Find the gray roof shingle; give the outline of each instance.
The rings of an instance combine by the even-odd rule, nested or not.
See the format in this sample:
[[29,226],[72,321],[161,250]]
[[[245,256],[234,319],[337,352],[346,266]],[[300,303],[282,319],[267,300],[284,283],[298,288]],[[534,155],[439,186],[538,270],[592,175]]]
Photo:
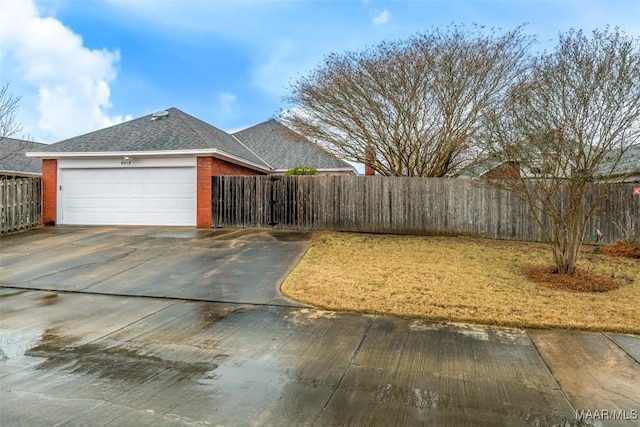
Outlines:
[[237,141],[229,134],[175,108],[169,108],[167,116],[154,120],[152,114],[136,119],[49,145],[36,151],[43,152],[107,152],[152,151],[202,149],[216,149],[225,153],[256,164],[265,168],[269,168],[265,162]]
[[339,159],[316,144],[282,124],[273,119],[232,134],[252,151],[267,162],[273,169],[288,169],[298,166],[311,166],[317,169],[354,169],[351,165]]
[[[622,176],[640,173],[640,144],[636,144],[628,146],[628,147],[618,162],[612,173],[613,176]],[[611,173],[612,165],[612,159],[607,157],[598,170],[602,174],[607,174]],[[619,153],[614,153],[614,157],[615,159]]]
[[5,137],[0,140],[0,172],[11,172],[33,174],[41,174],[42,168],[42,160],[38,158],[26,157],[25,153],[31,151],[39,151],[48,146],[46,144]]

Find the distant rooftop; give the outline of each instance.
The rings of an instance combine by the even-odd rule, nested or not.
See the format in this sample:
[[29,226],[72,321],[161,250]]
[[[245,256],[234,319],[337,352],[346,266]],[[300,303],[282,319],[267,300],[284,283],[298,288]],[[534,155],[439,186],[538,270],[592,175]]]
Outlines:
[[38,158],[26,157],[25,153],[31,151],[41,151],[48,145],[40,143],[18,139],[10,138],[5,138],[0,139],[0,174],[41,174],[42,170],[42,160]]
[[312,166],[318,169],[345,169],[354,170],[352,166],[344,161],[339,159],[316,144],[274,119],[272,119],[232,134],[252,151],[267,162],[271,167],[277,170],[286,170],[298,166]]

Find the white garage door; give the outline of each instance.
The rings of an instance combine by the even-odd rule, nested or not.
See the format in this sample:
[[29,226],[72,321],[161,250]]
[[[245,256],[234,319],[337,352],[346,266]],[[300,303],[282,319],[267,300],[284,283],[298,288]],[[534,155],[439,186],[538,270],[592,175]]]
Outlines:
[[144,168],[91,169],[61,169],[60,196],[58,200],[62,202],[60,212],[62,216],[60,223],[79,225],[171,225],[194,226],[196,222],[196,169],[192,167],[146,167]]

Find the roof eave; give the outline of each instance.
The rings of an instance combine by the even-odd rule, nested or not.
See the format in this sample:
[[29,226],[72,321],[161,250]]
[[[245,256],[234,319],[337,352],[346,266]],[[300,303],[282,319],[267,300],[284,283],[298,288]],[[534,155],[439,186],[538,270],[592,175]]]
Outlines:
[[0,170],[0,175],[14,176],[35,177],[41,177],[43,173],[33,172],[24,172],[20,171],[4,170]]

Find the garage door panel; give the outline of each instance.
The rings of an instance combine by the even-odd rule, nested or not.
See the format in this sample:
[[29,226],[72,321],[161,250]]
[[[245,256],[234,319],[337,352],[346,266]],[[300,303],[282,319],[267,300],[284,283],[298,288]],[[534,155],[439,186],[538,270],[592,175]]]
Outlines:
[[174,168],[84,169],[62,169],[61,224],[98,225],[195,225],[196,209],[196,172],[194,167],[178,167]]

